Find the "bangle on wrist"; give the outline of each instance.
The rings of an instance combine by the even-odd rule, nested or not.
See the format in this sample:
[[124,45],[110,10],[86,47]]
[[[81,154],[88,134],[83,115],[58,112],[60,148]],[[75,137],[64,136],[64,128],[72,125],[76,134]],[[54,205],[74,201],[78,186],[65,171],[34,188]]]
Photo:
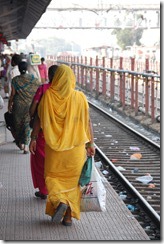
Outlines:
[[86,146],[86,148],[93,147],[94,147],[94,143],[87,143]]

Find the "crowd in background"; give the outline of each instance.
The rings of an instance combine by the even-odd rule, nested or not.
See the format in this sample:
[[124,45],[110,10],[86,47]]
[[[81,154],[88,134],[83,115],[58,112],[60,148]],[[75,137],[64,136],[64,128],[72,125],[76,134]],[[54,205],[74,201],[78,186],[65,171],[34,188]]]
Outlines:
[[18,69],[18,65],[16,65],[11,62],[14,55],[14,57],[18,55],[19,55],[20,60],[28,63],[28,68],[27,72],[30,74],[34,74],[35,77],[38,78],[41,83],[47,83],[48,81],[48,73],[47,66],[45,62],[45,58],[43,56],[40,60],[40,64],[38,65],[31,65],[30,62],[30,57],[29,59],[31,53],[28,54],[30,55],[23,54],[25,53],[21,53],[19,54],[0,54],[0,90],[4,89],[4,95],[5,93],[4,99],[8,99],[11,91],[11,81],[15,76],[20,74],[19,70]]

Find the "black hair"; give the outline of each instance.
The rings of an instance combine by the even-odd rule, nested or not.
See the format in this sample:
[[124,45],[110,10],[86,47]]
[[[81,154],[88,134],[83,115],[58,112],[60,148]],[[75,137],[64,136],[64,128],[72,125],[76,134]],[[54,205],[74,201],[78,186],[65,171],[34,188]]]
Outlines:
[[14,54],[12,57],[11,63],[12,61],[12,67],[14,65],[18,65],[21,61],[22,60],[21,55],[17,54]]
[[41,61],[43,61],[44,63],[45,59],[44,56],[43,58],[42,56]]
[[27,70],[27,66],[28,66],[27,62],[23,61],[21,61],[18,65],[19,70],[21,74],[25,74]]
[[49,67],[48,72],[49,82],[52,82],[54,75],[56,71],[59,66],[57,65],[53,65]]

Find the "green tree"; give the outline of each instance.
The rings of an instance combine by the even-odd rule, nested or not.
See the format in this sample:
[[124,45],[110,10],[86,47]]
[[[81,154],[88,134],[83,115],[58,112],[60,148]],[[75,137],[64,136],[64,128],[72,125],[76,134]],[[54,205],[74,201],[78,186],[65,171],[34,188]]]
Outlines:
[[142,36],[143,30],[144,29],[140,29],[126,28],[124,29],[117,29],[113,30],[112,34],[116,35],[118,45],[124,50],[126,46],[133,46],[135,44],[139,46],[141,45],[140,40]]

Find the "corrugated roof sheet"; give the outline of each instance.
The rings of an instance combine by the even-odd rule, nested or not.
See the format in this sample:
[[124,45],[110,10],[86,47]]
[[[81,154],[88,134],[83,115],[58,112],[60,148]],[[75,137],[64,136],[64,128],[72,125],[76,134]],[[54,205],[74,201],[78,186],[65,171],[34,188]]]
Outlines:
[[0,33],[3,33],[3,37],[5,37],[7,41],[17,39],[25,39],[30,33],[42,15],[46,10],[51,1],[52,0],[0,0]]

